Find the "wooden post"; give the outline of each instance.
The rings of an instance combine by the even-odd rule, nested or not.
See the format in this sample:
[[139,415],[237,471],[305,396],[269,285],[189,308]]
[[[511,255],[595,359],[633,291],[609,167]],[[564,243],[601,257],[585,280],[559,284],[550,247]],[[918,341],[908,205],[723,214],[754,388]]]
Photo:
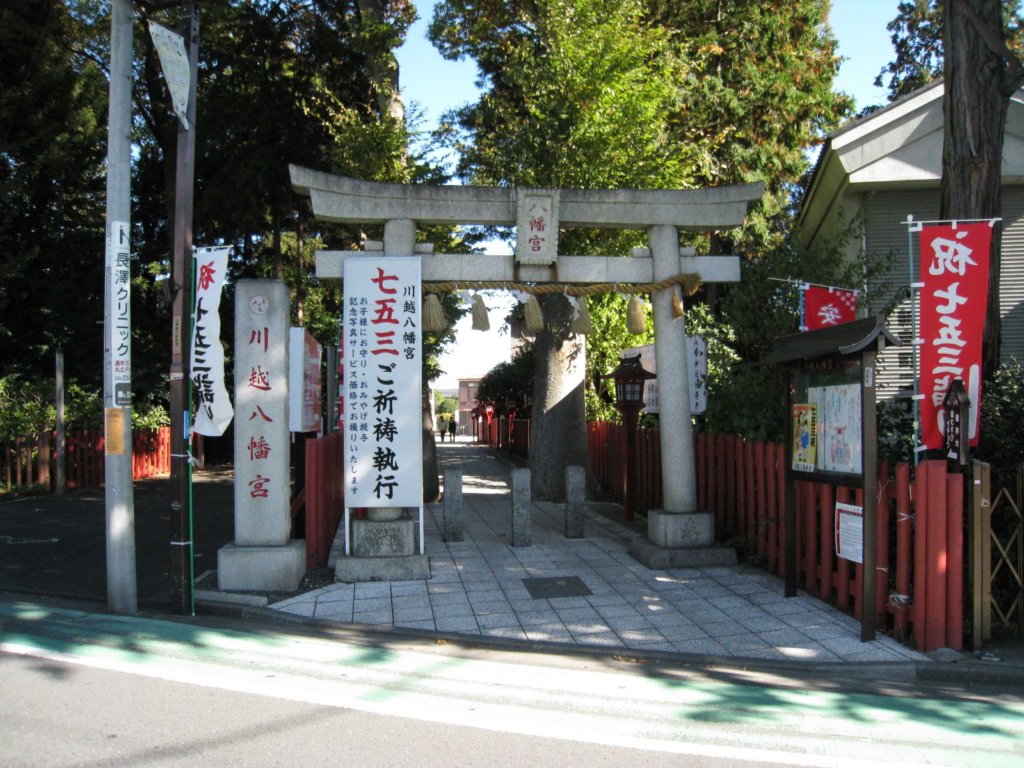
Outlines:
[[955,650],[963,650],[963,644],[963,494],[963,473],[950,473],[947,478],[947,517],[948,521],[947,536],[947,587],[946,625],[945,646]]

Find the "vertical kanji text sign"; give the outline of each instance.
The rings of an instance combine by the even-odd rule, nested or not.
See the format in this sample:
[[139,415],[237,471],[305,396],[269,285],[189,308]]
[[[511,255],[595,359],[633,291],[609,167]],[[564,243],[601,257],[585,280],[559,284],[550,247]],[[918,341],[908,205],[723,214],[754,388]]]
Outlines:
[[344,326],[345,406],[344,441],[345,503],[347,507],[420,507],[423,497],[422,456],[422,357],[420,281],[421,266],[419,257],[360,256],[346,258],[344,270]]
[[241,280],[236,285],[235,364],[235,543],[241,546],[282,546],[288,541],[290,532],[290,444],[288,426],[287,338],[289,311],[289,293],[283,283],[273,280]]
[[942,405],[953,381],[958,378],[964,382],[971,401],[969,427],[970,446],[978,445],[978,424],[981,400],[982,339],[987,308],[991,228],[988,223],[954,223],[923,227],[920,231],[920,337],[923,341],[919,358],[920,389],[924,397],[921,403],[921,443],[929,449],[940,449],[943,444],[945,414]]

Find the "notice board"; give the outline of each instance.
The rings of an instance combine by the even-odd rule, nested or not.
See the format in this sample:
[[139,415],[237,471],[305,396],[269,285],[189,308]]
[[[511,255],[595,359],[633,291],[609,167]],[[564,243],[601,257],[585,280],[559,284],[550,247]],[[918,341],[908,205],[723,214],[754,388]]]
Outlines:
[[796,473],[833,476],[840,480],[854,478],[859,486],[863,472],[862,363],[860,359],[826,359],[793,372],[791,384],[793,397],[790,416],[792,448],[791,470]]

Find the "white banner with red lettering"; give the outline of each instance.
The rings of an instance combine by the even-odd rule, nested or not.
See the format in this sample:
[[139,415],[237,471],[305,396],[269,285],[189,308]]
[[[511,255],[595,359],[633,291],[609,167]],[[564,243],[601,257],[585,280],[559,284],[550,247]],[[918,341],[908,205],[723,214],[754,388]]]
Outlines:
[[982,338],[987,306],[990,246],[992,231],[989,222],[975,223],[954,223],[921,227],[919,235],[920,261],[920,337],[922,341],[919,366],[920,391],[924,395],[921,404],[921,444],[930,449],[942,448],[944,436],[944,420],[943,401],[954,379],[963,380],[971,401],[969,425],[970,446],[977,446],[981,391]]
[[233,418],[233,409],[225,384],[225,356],[221,339],[220,302],[227,269],[230,247],[197,248],[194,252],[196,284],[190,366],[190,371],[196,408],[194,432],[208,436],[221,436]]
[[423,442],[421,302],[420,297],[421,262],[419,257],[349,256],[344,261],[344,327],[345,405],[344,440],[345,503],[347,507],[420,507],[423,502],[422,450]]

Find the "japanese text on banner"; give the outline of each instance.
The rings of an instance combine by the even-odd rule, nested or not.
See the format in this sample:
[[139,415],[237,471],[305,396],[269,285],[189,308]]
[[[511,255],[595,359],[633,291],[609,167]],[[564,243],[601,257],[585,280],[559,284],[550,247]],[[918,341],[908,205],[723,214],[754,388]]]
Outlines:
[[802,300],[801,331],[815,330],[855,321],[858,295],[858,291],[822,286],[809,285],[802,288]]
[[189,370],[196,404],[194,432],[209,436],[221,436],[234,416],[224,379],[224,351],[221,339],[220,301],[227,269],[229,247],[198,249],[194,258],[197,278],[190,366]]
[[920,296],[920,337],[922,341],[919,368],[920,390],[924,396],[921,405],[922,444],[932,450],[943,446],[944,424],[943,400],[953,380],[960,378],[964,383],[971,399],[969,443],[976,447],[978,438],[977,425],[980,408],[982,339],[987,300],[991,228],[987,222],[966,224],[927,226],[920,229],[920,280],[923,285]]
[[420,299],[420,259],[416,257],[351,257],[346,259],[344,273],[344,353],[346,400],[344,459],[346,505],[350,507],[415,506],[422,505],[422,391]]

